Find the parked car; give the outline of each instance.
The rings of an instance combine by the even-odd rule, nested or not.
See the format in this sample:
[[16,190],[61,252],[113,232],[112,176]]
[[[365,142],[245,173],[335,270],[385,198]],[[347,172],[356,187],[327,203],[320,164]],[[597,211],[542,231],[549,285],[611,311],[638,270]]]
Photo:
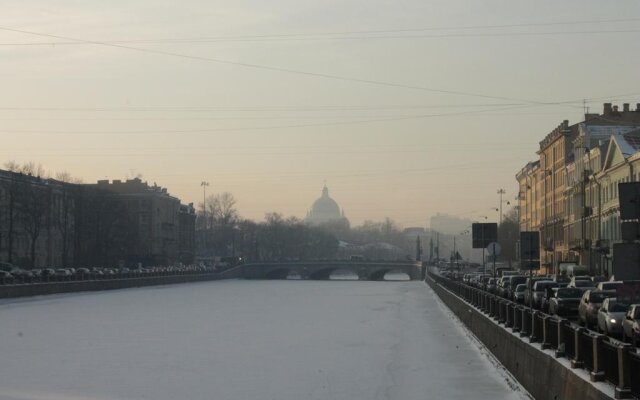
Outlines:
[[630,306],[626,314],[625,318],[623,322],[623,341],[630,341],[635,346],[637,345],[637,341],[640,336],[640,304],[635,304]]
[[600,309],[599,309],[597,318],[598,324],[598,330],[608,335],[615,335],[622,334],[622,323],[627,312],[628,306],[627,304],[619,303],[615,300],[617,299],[613,297],[604,300]]
[[541,281],[549,281],[549,278],[540,276],[536,277],[527,278],[526,282],[525,282],[527,291],[526,289],[525,293],[524,304],[528,305],[531,303],[530,294],[532,297],[532,293],[530,293],[530,289],[533,289],[533,286],[536,282]]
[[583,295],[580,302],[578,310],[578,324],[589,327],[597,324],[597,314],[605,298],[616,297],[616,291],[587,290]]
[[526,285],[524,284],[518,284],[515,289],[513,296],[513,300],[517,303],[523,304],[524,302],[524,297],[526,289]]
[[496,284],[497,280],[496,278],[489,278],[487,281],[485,289],[488,292],[494,294],[496,293],[496,288],[497,288]]
[[543,310],[546,309],[548,300],[547,301],[546,297],[551,297],[552,291],[551,289],[559,287],[557,283],[552,281],[548,281],[543,281],[535,282],[532,290],[532,294],[533,302],[532,307]]
[[604,282],[599,282],[596,287],[600,290],[615,290],[624,283],[621,281],[606,281]]
[[553,296],[549,301],[549,313],[552,314],[569,317],[577,317],[579,303],[583,293],[582,289],[576,288],[556,288]]
[[0,271],[10,272],[12,270],[19,267],[10,263],[4,262],[0,262]]
[[527,277],[526,276],[518,275],[514,275],[513,277],[512,275],[507,288],[507,298],[512,299],[514,298],[514,294],[516,287],[520,284],[525,284],[527,279]]
[[70,279],[70,278],[72,275],[71,271],[67,269],[60,268],[60,269],[55,270],[55,276],[59,279],[66,280]]
[[590,290],[595,290],[596,288],[595,283],[590,279],[582,277],[578,278],[573,278],[567,287],[572,288],[579,288],[583,290],[583,291]]
[[13,283],[14,279],[13,275],[10,273],[4,270],[0,270],[0,284],[8,284]]

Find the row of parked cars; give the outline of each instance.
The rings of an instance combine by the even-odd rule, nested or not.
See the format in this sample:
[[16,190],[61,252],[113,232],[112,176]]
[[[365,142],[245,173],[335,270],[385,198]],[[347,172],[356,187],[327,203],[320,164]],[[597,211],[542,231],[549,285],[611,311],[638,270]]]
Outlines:
[[0,285],[13,284],[22,284],[87,280],[126,278],[171,275],[203,273],[210,273],[217,272],[217,268],[199,265],[161,267],[135,268],[46,268],[30,269],[23,269],[8,263],[0,262]]
[[[608,335],[620,337],[624,340],[635,344],[640,337],[640,298],[633,294],[640,292],[640,281],[615,281],[602,276],[577,276],[569,277],[565,275],[531,276],[522,274],[517,271],[502,271],[502,276],[498,278],[481,272],[461,275],[450,273],[446,274],[449,278],[461,280],[470,285],[521,304],[555,315],[564,317]],[[620,293],[626,293],[624,298],[618,299]]]

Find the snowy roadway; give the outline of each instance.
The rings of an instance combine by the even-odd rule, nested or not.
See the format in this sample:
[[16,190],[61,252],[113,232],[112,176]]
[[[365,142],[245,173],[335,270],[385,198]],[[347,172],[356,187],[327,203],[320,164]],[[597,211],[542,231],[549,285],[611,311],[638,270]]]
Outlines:
[[212,282],[104,292],[49,296],[26,300],[3,301],[0,306],[0,400],[200,400],[276,400],[475,399],[527,399],[523,391],[489,360],[423,282],[258,281],[216,281]]

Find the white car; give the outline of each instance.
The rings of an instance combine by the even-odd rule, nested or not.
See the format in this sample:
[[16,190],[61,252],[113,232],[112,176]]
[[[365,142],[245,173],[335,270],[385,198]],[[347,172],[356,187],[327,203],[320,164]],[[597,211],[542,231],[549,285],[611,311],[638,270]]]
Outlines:
[[606,298],[603,302],[601,307],[598,312],[597,321],[599,331],[608,335],[620,335],[622,332],[622,326],[628,309],[628,305],[616,302],[616,298]]

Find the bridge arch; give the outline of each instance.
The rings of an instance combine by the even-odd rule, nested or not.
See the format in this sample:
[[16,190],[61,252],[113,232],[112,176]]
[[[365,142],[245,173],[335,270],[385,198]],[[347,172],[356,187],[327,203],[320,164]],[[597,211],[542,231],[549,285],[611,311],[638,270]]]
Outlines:
[[286,268],[285,267],[281,268],[275,268],[267,271],[264,276],[264,279],[271,279],[269,280],[282,279],[282,280],[287,279],[287,278],[291,272],[292,272],[290,268]]
[[381,268],[371,272],[368,278],[373,281],[384,281],[387,274],[401,274],[408,277],[408,280],[410,280],[411,276],[409,272],[399,268],[394,268],[388,267],[390,268]]

